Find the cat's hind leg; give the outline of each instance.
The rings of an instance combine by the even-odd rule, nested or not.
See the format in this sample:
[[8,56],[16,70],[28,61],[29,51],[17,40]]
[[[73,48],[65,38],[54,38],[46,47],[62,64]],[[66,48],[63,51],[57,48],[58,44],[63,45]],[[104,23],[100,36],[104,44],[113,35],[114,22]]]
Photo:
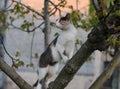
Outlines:
[[41,67],[43,68],[39,67],[38,70],[38,79],[34,85],[35,88],[36,86],[36,89],[45,89],[46,85],[45,75],[46,76],[48,72],[48,66],[46,67]]
[[48,88],[49,84],[49,83],[53,81],[55,77],[59,67],[59,63],[56,64],[52,66],[49,66],[49,70],[48,68],[49,74],[49,78],[48,76],[47,80],[46,84]]

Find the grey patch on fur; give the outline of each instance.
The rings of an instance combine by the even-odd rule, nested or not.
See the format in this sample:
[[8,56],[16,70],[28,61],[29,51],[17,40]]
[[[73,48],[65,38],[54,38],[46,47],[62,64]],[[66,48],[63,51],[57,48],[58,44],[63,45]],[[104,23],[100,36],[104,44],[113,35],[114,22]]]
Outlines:
[[40,57],[39,63],[39,67],[47,67],[49,65],[54,66],[57,62],[58,61],[53,61],[52,51],[51,50],[51,46],[56,46],[57,40],[59,36],[57,36],[50,44],[47,48],[42,54]]

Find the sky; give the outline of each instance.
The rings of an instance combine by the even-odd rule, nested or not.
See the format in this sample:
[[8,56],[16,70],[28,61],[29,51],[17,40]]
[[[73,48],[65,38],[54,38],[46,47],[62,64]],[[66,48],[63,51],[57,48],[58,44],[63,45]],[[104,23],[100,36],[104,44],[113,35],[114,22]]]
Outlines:
[[[26,4],[39,11],[41,11],[41,9],[42,9],[44,4],[44,0],[22,0],[22,2]],[[78,2],[78,8],[82,13],[86,13],[88,9],[89,4],[89,0],[78,0],[79,4]],[[76,10],[76,0],[67,0],[68,3],[67,6],[69,5],[73,5]],[[65,11],[66,12],[71,10],[69,10],[64,8],[63,10],[62,8],[63,13]],[[50,0],[53,1],[55,3],[59,2],[57,1],[59,0]]]

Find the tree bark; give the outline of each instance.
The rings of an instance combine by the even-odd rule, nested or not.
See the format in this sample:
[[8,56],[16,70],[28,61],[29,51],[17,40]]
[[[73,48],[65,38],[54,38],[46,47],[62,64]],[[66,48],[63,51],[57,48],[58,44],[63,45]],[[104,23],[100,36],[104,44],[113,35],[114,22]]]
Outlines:
[[49,14],[49,0],[44,0],[44,18],[45,22],[44,35],[44,39],[45,43],[44,41],[45,45],[45,49],[48,47],[49,43],[49,33],[50,27]]
[[6,74],[18,85],[20,89],[33,89],[33,87],[28,84],[25,80],[20,77],[22,76],[19,76],[13,68],[11,68],[5,61],[4,62],[2,58],[0,58],[0,69]]
[[[85,62],[89,56],[90,56],[93,51],[94,53],[94,50],[104,50],[106,47],[106,41],[108,37],[112,34],[111,29],[108,29],[108,28],[105,23],[107,22],[105,21],[99,24],[94,28],[93,28],[91,33],[89,34],[88,39],[81,47],[78,52],[74,55],[72,59],[69,61],[68,62],[64,68],[60,73],[56,80],[51,83],[48,89],[64,89],[67,85],[73,78],[75,74],[78,70]],[[7,66],[6,62],[1,59],[0,60],[0,69],[6,73],[21,89],[33,89],[33,87],[32,87],[17,74],[15,70],[8,65]],[[46,9],[44,13],[45,17],[45,28],[46,34],[49,28],[47,25],[49,25],[49,19],[48,10]],[[112,25],[116,26],[117,25],[115,24],[120,25],[120,16],[119,18],[113,19],[108,18],[109,21],[114,21],[113,24],[109,24],[111,25],[110,27],[114,26]],[[50,0],[45,0],[45,7],[46,5],[48,9],[48,1]],[[47,39],[50,37],[46,36],[45,39]],[[48,43],[46,42],[45,42],[47,47]],[[117,19],[118,21],[118,22],[116,21]]]
[[[105,21],[100,23],[95,27],[93,28],[91,32],[88,36],[88,38],[86,42],[82,45],[78,52],[74,55],[72,59],[68,61],[68,62],[57,77],[53,82],[49,84],[49,88],[47,89],[64,89],[73,78],[75,74],[79,69],[85,62],[89,56],[90,56],[93,51],[94,53],[94,50],[101,50],[99,51],[105,50],[108,46],[107,41],[108,37],[114,33],[114,29],[111,30],[110,28],[109,30],[106,24],[109,22],[107,21]],[[113,21],[111,17],[110,17],[106,20]],[[114,21],[116,21],[115,18]],[[115,24],[114,24],[115,26],[117,25]]]
[[74,55],[72,59],[68,62],[64,68],[60,73],[55,81],[51,83],[48,89],[64,89],[67,85],[73,78],[75,74],[80,67],[80,66],[84,65],[83,64],[91,54],[94,50],[93,47],[89,41],[88,41],[83,45],[82,46],[78,52]]
[[[3,58],[4,58],[4,49],[2,43],[3,42],[4,44],[5,34],[4,32],[2,32],[3,25],[4,24],[0,23],[0,57]],[[1,78],[0,83],[0,87],[1,89],[5,87],[6,83],[5,85],[6,81],[6,76],[5,75],[1,70],[0,73],[0,80]],[[4,0],[0,1],[0,8],[1,12],[0,12],[1,14],[3,9],[4,10],[7,6],[8,0]],[[5,17],[4,22],[5,24],[6,19]],[[1,43],[1,41],[2,41],[2,42]]]
[[118,52],[112,60],[108,66],[108,67],[97,79],[91,86],[89,89],[100,89],[100,88],[106,80],[110,78],[115,69],[120,63],[120,51],[118,51]]
[[[98,26],[99,30],[95,28],[93,30],[89,35],[88,39],[81,47],[78,51],[73,57],[71,60],[69,60],[65,67],[63,69],[58,76],[55,81],[51,83],[48,89],[64,89],[67,85],[73,78],[75,74],[79,69],[85,62],[87,59],[91,54],[92,52],[93,54],[94,50],[98,49],[102,50],[104,47],[101,46],[102,45],[104,44],[105,47],[104,35],[102,31],[100,30],[102,26],[102,24],[99,24]],[[100,35],[97,35],[98,34]]]
[[111,89],[119,89],[120,87],[120,65],[119,63],[118,67],[117,67],[112,75],[112,76],[111,87],[112,85]]

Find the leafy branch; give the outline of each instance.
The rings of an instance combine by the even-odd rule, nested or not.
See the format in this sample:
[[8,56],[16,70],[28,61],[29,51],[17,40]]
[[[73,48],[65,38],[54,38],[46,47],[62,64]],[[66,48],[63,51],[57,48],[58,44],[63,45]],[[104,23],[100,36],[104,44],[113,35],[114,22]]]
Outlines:
[[11,56],[9,52],[8,52],[2,39],[0,39],[1,42],[5,52],[11,59],[12,61],[12,67],[18,68],[19,67],[24,65],[24,62],[18,59]]
[[15,0],[12,0],[12,2],[14,2],[23,6],[31,11],[35,13],[43,18],[44,18],[44,16],[35,10],[31,8],[31,7],[24,4]]

